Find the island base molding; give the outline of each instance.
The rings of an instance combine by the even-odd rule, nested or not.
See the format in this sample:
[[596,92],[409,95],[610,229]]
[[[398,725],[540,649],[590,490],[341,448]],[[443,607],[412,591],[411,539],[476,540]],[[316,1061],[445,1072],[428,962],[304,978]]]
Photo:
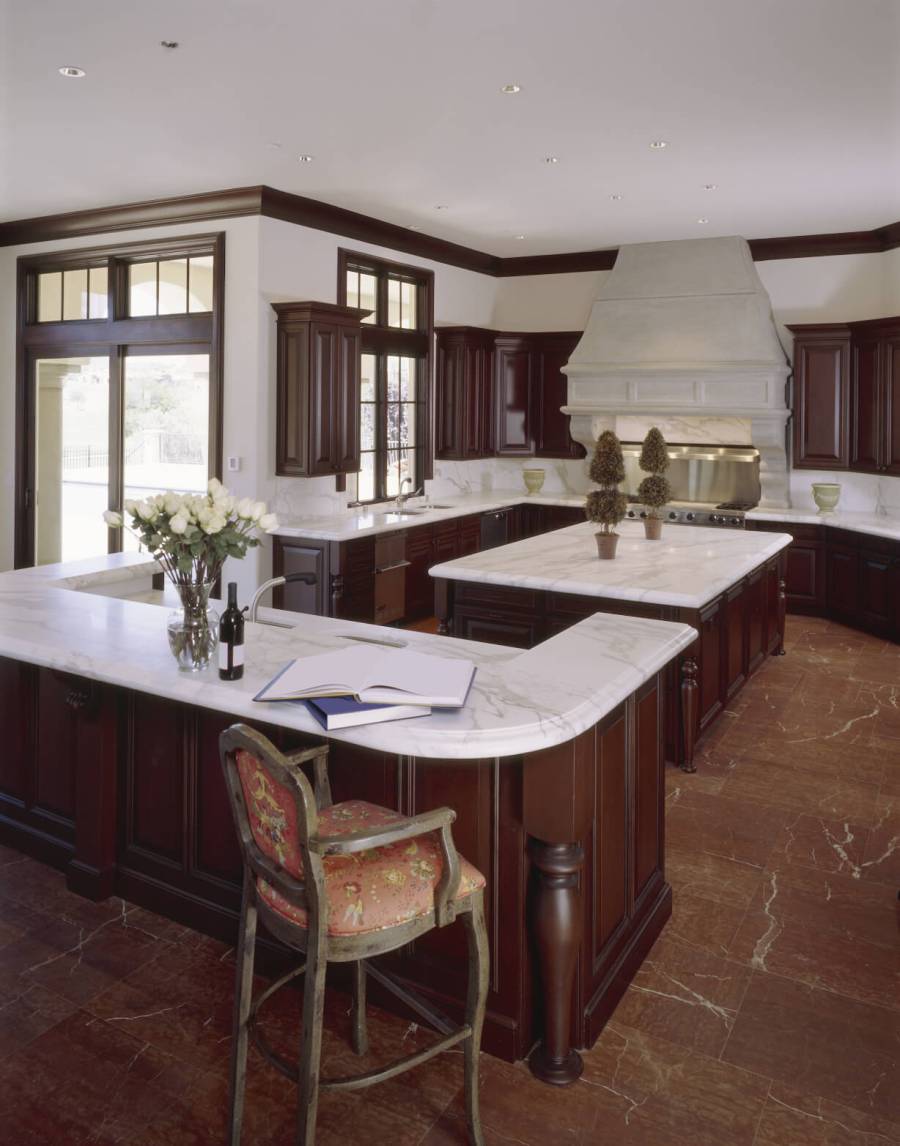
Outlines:
[[440,631],[451,636],[529,649],[597,612],[680,622],[695,628],[699,638],[665,669],[666,718],[665,737],[666,760],[693,772],[696,742],[769,655],[783,655],[785,613],[784,580],[785,556],[780,554],[766,561],[700,609],[629,602],[618,599],[463,580],[438,579],[435,594]]
[[[593,1043],[672,909],[664,872],[663,674],[657,674],[595,726],[559,745],[507,759],[433,760],[387,754],[331,740],[330,771],[334,800],[363,799],[412,815],[447,804],[458,812],[453,834],[460,852],[486,875],[485,901],[492,965],[483,1047],[508,1061],[523,1059],[536,1047],[531,1069],[548,1082],[572,1082],[580,1072],[578,1050]],[[95,899],[115,894],[204,933],[235,942],[243,871],[218,756],[218,735],[234,720],[229,714],[89,681],[8,659],[0,659],[0,701],[5,711],[23,713],[0,760],[0,842],[64,870],[69,888]],[[467,983],[466,943],[457,928],[442,928],[385,957],[385,969],[453,1019],[463,1012]],[[289,730],[258,726],[287,751],[314,739]],[[262,937],[260,953],[267,968],[277,965],[283,951],[274,939]],[[372,983],[372,1000],[397,1009]]]

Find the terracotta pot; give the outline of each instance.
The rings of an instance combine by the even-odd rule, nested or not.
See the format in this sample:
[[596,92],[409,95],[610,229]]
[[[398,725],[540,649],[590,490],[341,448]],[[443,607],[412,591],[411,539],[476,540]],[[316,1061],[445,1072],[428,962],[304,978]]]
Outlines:
[[595,534],[598,550],[598,556],[602,559],[612,559],[615,557],[617,544],[619,539],[619,535],[615,533],[605,533],[599,532]]
[[661,518],[651,516],[644,519],[644,524],[645,536],[647,540],[660,540],[662,527],[663,522]]

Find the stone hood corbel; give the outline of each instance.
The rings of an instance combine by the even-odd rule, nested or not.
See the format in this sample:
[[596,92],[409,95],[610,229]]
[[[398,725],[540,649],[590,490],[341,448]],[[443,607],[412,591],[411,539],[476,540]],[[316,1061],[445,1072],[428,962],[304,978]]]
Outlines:
[[614,268],[594,302],[585,332],[563,372],[568,376],[568,403],[562,410],[570,416],[572,436],[590,450],[602,429],[612,428],[625,440],[640,440],[650,425],[658,425],[670,442],[683,444],[754,445],[760,452],[761,506],[782,507],[789,505],[786,442],[786,382],[790,368],[773,321],[770,300],[758,276],[746,240],[736,236],[621,246]]

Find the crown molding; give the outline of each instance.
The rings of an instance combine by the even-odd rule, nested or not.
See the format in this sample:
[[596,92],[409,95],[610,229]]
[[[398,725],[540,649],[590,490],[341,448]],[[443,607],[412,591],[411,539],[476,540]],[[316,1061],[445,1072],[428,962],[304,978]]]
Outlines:
[[[19,245],[142,228],[247,216],[263,216],[311,228],[494,277],[509,277],[611,270],[615,263],[619,248],[504,258],[314,199],[260,185],[88,210],[0,223],[0,247]],[[900,247],[900,221],[867,231],[751,239],[748,244],[755,261],[883,252]]]

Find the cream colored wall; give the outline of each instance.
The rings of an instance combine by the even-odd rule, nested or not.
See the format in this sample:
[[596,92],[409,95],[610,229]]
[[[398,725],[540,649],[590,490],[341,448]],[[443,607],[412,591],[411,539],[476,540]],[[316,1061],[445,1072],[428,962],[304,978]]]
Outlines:
[[594,299],[608,276],[608,271],[570,273],[505,278],[498,280],[498,288],[491,324],[495,329],[544,331],[584,329]]

